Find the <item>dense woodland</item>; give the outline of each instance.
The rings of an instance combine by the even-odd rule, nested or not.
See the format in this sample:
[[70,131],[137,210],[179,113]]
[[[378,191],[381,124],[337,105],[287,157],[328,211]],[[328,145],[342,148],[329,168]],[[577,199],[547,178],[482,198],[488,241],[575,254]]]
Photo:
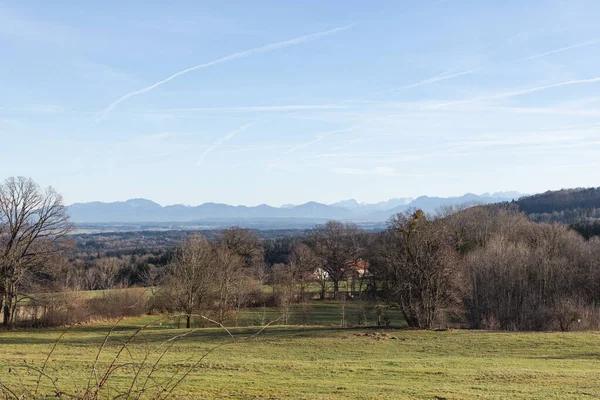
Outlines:
[[557,222],[570,224],[592,222],[600,218],[600,188],[590,188],[586,189],[580,188],[578,189],[565,189],[557,191],[549,191],[545,193],[524,197],[518,200],[517,203],[520,211],[524,212],[530,219],[540,222]]
[[[432,216],[415,209],[392,217],[384,230],[368,231],[348,222],[330,221],[311,230],[254,231],[240,228],[197,232],[181,231],[111,233],[69,235],[73,229],[59,195],[51,189],[43,189],[27,178],[10,178],[0,186],[0,296],[4,327],[20,324],[52,325],[82,322],[91,318],[107,318],[145,313],[167,313],[185,315],[187,327],[193,325],[193,316],[204,315],[226,324],[236,324],[238,311],[248,308],[276,308],[285,324],[290,314],[312,301],[356,301],[379,310],[398,309],[409,327],[427,329],[443,326],[512,330],[559,330],[600,328],[600,229],[594,213],[600,209],[600,191],[596,189],[559,191],[523,198],[513,203],[445,209]],[[85,291],[98,291],[102,296],[87,296]],[[147,288],[138,290],[107,290],[132,287]],[[394,323],[381,318],[378,323]]]

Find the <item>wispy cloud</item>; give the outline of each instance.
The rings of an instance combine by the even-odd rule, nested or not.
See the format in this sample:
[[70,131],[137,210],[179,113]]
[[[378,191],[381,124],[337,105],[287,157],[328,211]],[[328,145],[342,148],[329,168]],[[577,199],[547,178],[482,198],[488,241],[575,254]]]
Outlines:
[[595,78],[572,80],[531,88],[485,96],[482,96],[470,99],[449,102],[426,107],[428,109],[439,109],[461,104],[484,100],[492,100],[516,97],[549,89],[566,86],[575,85],[595,83],[600,82],[600,77],[595,77]]
[[530,135],[524,135],[508,137],[495,135],[485,136],[476,136],[464,141],[458,142],[458,148],[490,147],[501,146],[520,146],[543,145],[551,143],[559,143],[570,142],[579,138],[579,136],[569,135],[528,134]]
[[346,129],[338,130],[327,132],[317,135],[315,139],[302,143],[291,148],[283,154],[288,155],[299,150],[309,147],[321,141],[330,136],[340,133],[344,133],[354,131],[360,129],[360,127],[354,127]]
[[3,7],[0,11],[0,35],[6,35],[28,40],[32,40],[44,43],[53,44],[60,44],[64,46],[69,40],[76,36],[76,31],[65,26],[56,24],[41,20],[31,19],[25,16],[13,12],[9,9]]
[[221,151],[228,153],[236,153],[249,152],[269,150],[276,150],[280,151],[285,149],[289,149],[291,146],[287,145],[275,144],[266,144],[262,145],[254,145],[234,146],[228,145],[230,146],[221,146]]
[[179,112],[221,112],[225,113],[232,112],[230,113],[261,112],[287,112],[311,110],[341,110],[350,108],[349,106],[336,104],[318,104],[316,105],[288,105],[266,106],[250,106],[228,107],[208,107],[186,108],[180,108],[159,110],[158,112],[176,113]]
[[347,25],[330,30],[302,36],[290,40],[272,43],[259,47],[235,53],[229,55],[215,60],[188,68],[178,72],[164,79],[142,89],[132,92],[126,94],[109,105],[103,112],[101,120],[105,119],[112,110],[124,101],[134,96],[148,92],[180,76],[196,70],[231,61],[252,56],[252,55],[270,52],[276,50],[281,49],[300,44],[343,31],[351,27],[351,25]]
[[423,174],[403,173],[398,171],[391,167],[380,166],[370,169],[366,169],[350,167],[338,167],[334,169],[334,173],[344,175],[367,176],[394,177],[423,177]]
[[163,131],[165,132],[161,132],[150,134],[145,136],[145,139],[150,140],[154,140],[159,141],[168,139],[174,136],[174,132]]
[[[351,132],[360,129],[359,125],[351,128],[337,130],[326,132],[319,134],[313,139],[309,141],[294,145],[282,154],[285,156],[289,155],[300,150],[307,148],[316,144],[333,135],[341,133]],[[279,168],[282,157],[272,160],[267,163],[267,167],[269,170],[278,166]]]
[[254,125],[254,123],[250,123],[242,126],[236,129],[225,134],[225,135],[210,146],[201,154],[200,159],[197,161],[197,165],[201,165],[207,155],[223,143],[229,140],[235,136],[243,132],[249,128]]
[[600,117],[600,109],[596,108],[585,108],[567,107],[555,106],[537,107],[529,106],[531,107],[508,106],[493,106],[484,106],[480,108],[473,108],[473,110],[505,112],[524,114],[544,114],[572,116],[589,117]]
[[366,142],[366,138],[354,138],[356,139],[352,139],[339,142],[338,143],[333,149],[334,151],[339,150],[347,146],[364,142],[365,140]]
[[355,159],[372,158],[379,159],[385,156],[390,156],[403,155],[411,152],[409,150],[399,150],[395,151],[378,151],[370,152],[366,151],[362,152],[356,152],[334,153],[322,153],[314,155],[312,157],[321,158],[342,158]]
[[26,115],[30,114],[39,115],[51,115],[62,114],[66,113],[70,110],[60,105],[46,104],[32,104],[27,106],[14,108],[10,107],[4,107],[0,106],[0,113],[7,114],[22,114]]
[[129,74],[104,64],[81,58],[74,58],[72,65],[82,77],[89,80],[97,80],[113,82],[121,82],[140,83],[137,79]]

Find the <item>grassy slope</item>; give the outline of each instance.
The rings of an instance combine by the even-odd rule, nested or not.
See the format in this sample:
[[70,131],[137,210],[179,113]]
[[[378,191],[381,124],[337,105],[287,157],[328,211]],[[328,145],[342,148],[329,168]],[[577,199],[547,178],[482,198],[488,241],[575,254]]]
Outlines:
[[[271,326],[255,339],[221,347],[211,353],[176,392],[178,398],[212,398],[217,394],[234,398],[374,399],[386,398],[409,399],[433,399],[437,397],[451,399],[565,399],[600,398],[600,334],[587,332],[561,333],[500,333],[469,331],[429,332],[402,330],[388,330],[389,334],[399,339],[379,339],[355,335],[366,330],[352,330],[321,326]],[[58,385],[71,392],[74,386],[85,387],[91,364],[110,324],[94,324],[74,328],[66,334],[51,359],[48,373],[59,378]],[[61,330],[48,329],[0,332],[0,379],[17,388],[21,378],[27,385],[36,379],[15,367],[25,363],[39,367]],[[212,328],[199,330],[177,343],[162,361],[158,376],[166,377],[180,366],[190,364],[184,360],[191,356],[199,356],[218,344],[230,341],[226,333],[219,329]],[[166,339],[184,331],[163,326],[145,330],[131,347],[133,358],[139,362],[150,347],[152,359],[157,356],[156,346]],[[101,364],[105,366],[117,349],[119,344],[139,326],[149,321],[149,317],[123,321],[112,335]],[[320,323],[327,324],[339,321],[339,309],[330,303],[313,308],[312,312]],[[111,387],[125,386],[130,382],[131,370],[122,369],[111,383]],[[259,328],[238,328],[231,331],[238,337],[247,336]],[[123,362],[130,362],[129,356],[123,356]],[[47,394],[51,386],[44,384]]]

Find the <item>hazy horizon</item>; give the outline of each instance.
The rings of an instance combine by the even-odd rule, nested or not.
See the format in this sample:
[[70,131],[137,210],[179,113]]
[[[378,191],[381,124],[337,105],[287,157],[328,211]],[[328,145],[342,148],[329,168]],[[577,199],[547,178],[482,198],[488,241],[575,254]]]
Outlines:
[[520,2],[515,0],[500,3],[436,0],[419,2],[318,2],[286,3],[267,1],[215,4],[181,1],[176,6],[108,1],[98,5],[87,3],[74,7],[43,2],[0,4],[0,44],[6,62],[1,63],[0,132],[6,150],[0,160],[3,176],[30,176],[42,186],[54,186],[68,204],[95,201],[121,201],[132,198],[148,198],[160,204],[200,204],[208,202],[249,205],[318,202],[328,204],[348,198],[373,203],[392,198],[426,195],[444,197],[473,193],[508,191],[535,193],[564,188],[599,186],[595,172],[600,163],[600,95],[600,27],[597,22],[600,3],[589,0]]
[[481,193],[475,193],[469,192],[454,196],[440,196],[423,194],[415,197],[409,196],[399,196],[391,198],[378,200],[373,202],[367,202],[352,198],[344,199],[339,199],[333,202],[326,203],[315,200],[311,200],[301,203],[294,203],[272,204],[264,202],[253,204],[231,203],[227,203],[215,201],[209,201],[198,203],[161,203],[150,198],[140,197],[134,197],[126,199],[121,199],[104,201],[94,200],[84,202],[70,203],[66,203],[66,205],[81,204],[97,202],[106,203],[112,203],[125,202],[135,200],[145,200],[150,201],[159,205],[162,207],[180,205],[193,207],[208,203],[225,204],[235,206],[239,206],[254,207],[262,205],[266,205],[277,208],[281,208],[287,206],[298,206],[310,202],[314,202],[328,205],[332,205],[339,202],[354,200],[361,204],[367,204],[371,205],[399,199],[410,199],[414,200],[420,197],[458,198],[466,195],[473,194],[477,196],[504,197],[500,194],[511,193],[517,193],[523,196],[531,194],[514,191],[501,191],[503,192]]

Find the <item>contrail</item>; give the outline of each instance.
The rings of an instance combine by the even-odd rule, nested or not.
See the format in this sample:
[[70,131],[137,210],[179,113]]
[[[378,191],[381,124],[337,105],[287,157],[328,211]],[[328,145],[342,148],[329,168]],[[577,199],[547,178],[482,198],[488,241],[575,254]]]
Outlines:
[[332,131],[320,134],[316,138],[312,140],[295,146],[290,149],[283,154],[287,155],[297,151],[313,145],[334,134],[343,133],[353,131],[360,129],[358,126],[350,128]]
[[[425,85],[447,80],[466,75],[474,73],[482,69],[483,68],[477,68],[450,74],[445,73],[411,84],[392,89],[385,90],[373,93],[375,95],[384,94]],[[519,59],[500,63],[499,65],[511,64],[513,63],[537,59],[546,57],[546,56],[574,49],[594,45],[600,43],[600,39],[594,39],[575,44],[541,53],[535,54]]]
[[201,154],[200,158],[197,162],[197,165],[201,165],[203,161],[207,154],[208,154],[223,143],[229,140],[238,134],[243,132],[249,128],[254,125],[254,123],[250,123],[242,126],[228,133],[224,136],[218,140],[209,147]]
[[104,111],[100,121],[104,120],[113,109],[122,102],[134,96],[148,92],[161,85],[180,76],[195,70],[208,67],[230,61],[248,57],[257,54],[264,53],[292,46],[320,38],[324,36],[331,35],[350,28],[353,25],[347,25],[341,27],[322,32],[311,34],[288,40],[269,44],[259,47],[239,52],[234,53],[216,60],[194,66],[176,73],[145,88],[126,94],[109,105]]
[[446,73],[434,76],[418,82],[406,85],[396,88],[386,90],[373,93],[375,95],[389,93],[406,89],[418,87],[429,84],[433,83],[447,80],[455,78],[461,76],[471,74],[479,70],[481,68],[472,69],[450,74]]
[[404,89],[417,87],[432,83],[446,80],[461,76],[470,74],[475,72],[479,70],[479,68],[474,68],[476,69],[467,70],[451,74],[442,75],[433,77],[419,82],[403,86],[397,89]]
[[481,100],[491,100],[514,97],[558,87],[580,84],[584,84],[600,82],[600,77],[585,79],[573,80],[562,82],[526,89],[516,91],[497,94],[495,95],[478,97],[478,98],[457,101],[435,105],[427,108],[434,109],[445,108],[449,106],[460,104],[468,103]]
[[547,85],[511,92],[499,94],[492,97],[493,99],[500,98],[513,97],[544,90],[557,87],[579,84],[593,83],[600,82],[600,77],[593,78],[576,80],[572,80],[558,83]]
[[[293,146],[291,148],[282,154],[286,155],[286,156],[295,152],[306,148],[318,143],[327,138],[335,134],[349,132],[357,130],[361,128],[360,126],[356,126],[349,128],[336,130],[322,133],[316,136],[316,138],[309,141]],[[281,156],[280,158],[274,159],[268,162],[267,166],[270,171],[281,159]]]
[[537,59],[545,57],[549,55],[577,48],[584,47],[600,43],[600,39],[593,39],[595,40],[590,40],[576,44],[560,48],[542,53],[536,54],[523,58],[512,61],[513,62],[518,62]]

